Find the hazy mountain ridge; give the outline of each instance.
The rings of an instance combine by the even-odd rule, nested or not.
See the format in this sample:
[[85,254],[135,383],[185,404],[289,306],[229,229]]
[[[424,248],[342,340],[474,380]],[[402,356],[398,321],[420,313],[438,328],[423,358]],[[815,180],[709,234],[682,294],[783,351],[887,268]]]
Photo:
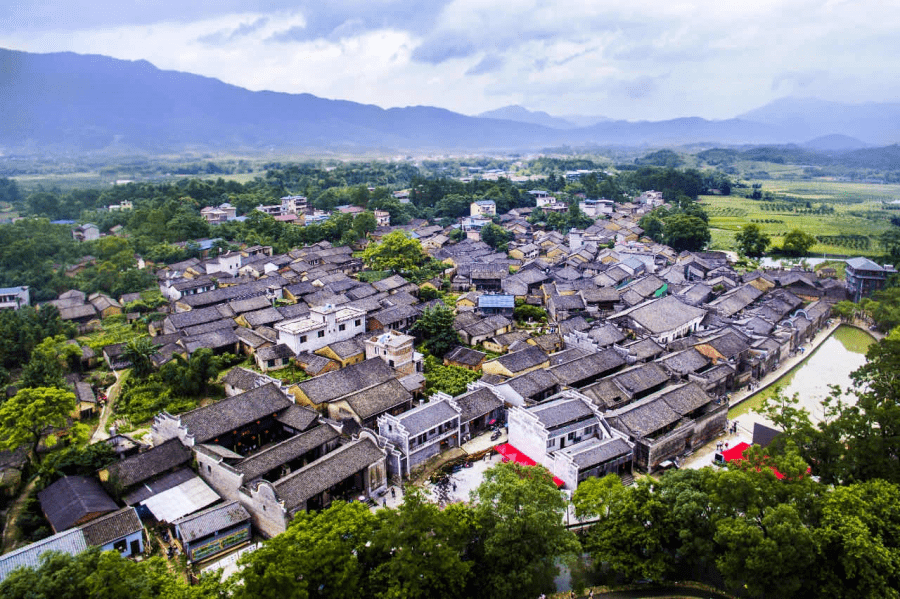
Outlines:
[[[811,127],[809,117],[801,127],[790,116],[802,111],[802,100],[778,101],[734,119],[715,121],[696,117],[640,122],[605,120],[583,128],[561,118],[513,106],[484,114],[495,118],[471,117],[440,108],[421,106],[388,109],[344,100],[328,100],[304,93],[254,92],[205,76],[159,69],[146,61],[126,61],[103,56],[68,53],[38,54],[0,49],[0,137],[0,150],[4,153],[140,152],[225,151],[246,152],[324,150],[523,150],[566,145],[605,144],[615,145],[746,144],[799,143],[823,134],[842,134],[870,143],[874,132],[861,130],[878,115],[900,114],[900,104],[864,105],[855,117],[851,105],[820,104],[825,115],[843,115],[850,125],[844,130],[822,128],[812,134],[798,134]],[[878,122],[879,136],[900,126],[900,118],[890,122]],[[510,116],[537,122],[510,121]],[[891,141],[900,140],[900,131]]]

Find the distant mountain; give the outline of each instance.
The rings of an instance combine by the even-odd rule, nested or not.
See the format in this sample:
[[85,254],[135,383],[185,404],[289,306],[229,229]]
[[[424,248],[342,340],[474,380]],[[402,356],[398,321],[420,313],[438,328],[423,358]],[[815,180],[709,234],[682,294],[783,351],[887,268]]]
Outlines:
[[551,116],[547,113],[542,111],[531,111],[519,105],[512,105],[481,113],[477,115],[480,118],[500,119],[518,122],[534,124],[556,129],[572,129],[577,127],[577,125],[564,119]]
[[0,103],[0,148],[20,152],[77,152],[100,150],[109,152],[232,151],[343,149],[348,150],[414,148],[429,149],[507,149],[566,142],[565,137],[553,129],[501,120],[480,119],[433,107],[383,108],[346,101],[322,99],[312,95],[251,91],[207,77],[159,69],[145,61],[124,61],[102,56],[67,53],[35,54],[0,49]]
[[[125,61],[102,56],[68,53],[36,54],[0,49],[0,154],[59,154],[93,152],[112,154],[199,152],[361,152],[370,150],[465,151],[537,150],[548,147],[599,145],[608,146],[714,144],[778,144],[803,142],[826,132],[852,136],[869,143],[878,140],[871,130],[875,126],[890,143],[900,142],[900,105],[834,105],[825,103],[799,126],[799,114],[810,113],[801,100],[775,103],[736,119],[712,121],[694,117],[655,122],[612,121],[601,117],[574,117],[579,123],[514,106],[472,117],[438,108],[423,106],[387,109],[348,101],[323,99],[309,94],[254,92],[207,77],[159,69],[145,61]],[[839,116],[852,126],[839,129]],[[594,119],[590,126],[577,126]]]
[[848,104],[808,98],[783,98],[743,114],[737,118],[759,122],[777,127],[793,140],[809,139],[829,134],[839,134],[855,138],[872,145],[884,145],[900,141],[900,103],[878,103]]
[[810,140],[802,144],[804,147],[816,150],[828,152],[838,152],[862,149],[870,146],[856,138],[840,134],[830,134]]

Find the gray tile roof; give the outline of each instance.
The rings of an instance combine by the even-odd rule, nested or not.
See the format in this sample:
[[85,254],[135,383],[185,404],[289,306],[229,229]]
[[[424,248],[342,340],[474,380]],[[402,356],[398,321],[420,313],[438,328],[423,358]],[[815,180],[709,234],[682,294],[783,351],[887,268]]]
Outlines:
[[661,333],[672,330],[684,325],[692,320],[704,316],[706,311],[683,303],[673,296],[668,296],[639,307],[630,312],[630,318],[653,334]]
[[356,390],[368,387],[375,384],[384,382],[394,377],[393,369],[380,358],[373,358],[349,366],[339,371],[327,373],[299,383],[298,386],[311,401],[316,404],[321,404],[351,393]]
[[304,431],[317,421],[318,417],[318,413],[314,410],[310,408],[293,404],[276,416],[277,421],[299,431]]
[[40,556],[49,551],[55,551],[74,556],[86,550],[87,546],[83,532],[76,528],[59,533],[16,550],[0,556],[0,581],[7,577],[11,572],[21,567],[37,568],[40,564]]
[[571,450],[567,451],[571,456],[580,470],[585,470],[620,457],[626,456],[633,451],[627,442],[618,437],[613,439],[602,440],[594,438],[586,442],[585,446],[580,445],[574,446]]
[[249,522],[250,516],[244,507],[237,501],[231,501],[224,504],[212,507],[178,519],[173,522],[180,532],[181,538],[190,541],[203,538],[216,532],[228,529]]
[[524,398],[532,398],[537,395],[560,385],[560,381],[551,371],[538,369],[510,379],[506,382],[514,391]]
[[549,357],[542,349],[536,346],[530,346],[524,349],[506,354],[485,363],[497,362],[510,372],[515,374],[540,365],[540,364],[549,362]]
[[270,382],[274,382],[272,378],[260,373],[241,367],[235,367],[229,371],[227,375],[223,378],[222,382],[235,388],[245,391]]
[[480,365],[486,356],[486,353],[462,346],[457,346],[445,355],[443,359],[474,367]]
[[274,307],[269,306],[265,308],[243,314],[243,318],[247,321],[251,328],[264,325],[270,325],[284,320],[284,316]]
[[80,527],[84,535],[87,544],[100,547],[142,530],[142,524],[135,508],[131,507],[126,507],[94,520]]
[[695,349],[692,348],[665,356],[659,360],[662,365],[677,375],[685,375],[700,370],[709,364],[710,360]]
[[546,428],[552,430],[568,424],[595,416],[593,410],[580,398],[562,398],[554,399],[542,404],[528,408],[529,412],[533,413]]
[[608,349],[579,358],[551,368],[551,372],[565,385],[576,385],[587,379],[605,375],[623,366],[626,362],[624,358],[613,349]]
[[126,489],[139,482],[147,480],[182,464],[188,463],[191,459],[191,451],[177,439],[171,439],[157,446],[117,462],[110,464],[107,468],[111,478],[122,488]]
[[416,407],[404,413],[397,417],[400,422],[407,430],[410,436],[418,435],[454,418],[458,417],[459,413],[446,401],[433,401]]
[[187,481],[197,477],[196,472],[186,467],[164,475],[154,480],[143,482],[127,495],[122,498],[125,504],[131,506],[138,504],[153,496],[178,486]]
[[260,348],[256,353],[260,360],[264,360],[290,358],[295,357],[293,352],[286,344],[277,344],[277,345]]
[[229,431],[236,429],[260,418],[274,414],[293,405],[273,382],[265,385],[185,413],[180,416],[182,425],[186,426],[189,434],[193,436],[196,443],[203,443]]
[[117,505],[101,486],[96,479],[79,476],[66,476],[51,484],[37,494],[43,511],[55,531],[60,531],[70,528],[88,515],[112,512],[118,509]]
[[346,401],[361,420],[366,420],[389,410],[403,403],[411,401],[412,395],[396,378],[392,378],[385,382],[380,383],[342,397]]
[[456,397],[455,401],[462,411],[460,415],[460,422],[465,423],[491,412],[503,406],[503,402],[496,394],[486,387],[482,387]]
[[307,500],[322,492],[331,488],[347,478],[384,458],[384,453],[368,437],[350,443],[332,452],[301,469],[294,472],[274,483],[276,494],[284,503],[286,509],[290,512],[300,506]]
[[330,426],[325,424],[321,424],[313,428],[250,455],[233,466],[245,475],[245,484],[264,475],[268,472],[292,461],[340,436],[338,432]]

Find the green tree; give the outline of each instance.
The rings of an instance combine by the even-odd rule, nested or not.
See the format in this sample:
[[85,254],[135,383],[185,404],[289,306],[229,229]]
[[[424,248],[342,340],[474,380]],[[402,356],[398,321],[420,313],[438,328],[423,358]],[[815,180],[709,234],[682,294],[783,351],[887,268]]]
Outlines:
[[464,559],[464,553],[470,537],[460,527],[460,521],[454,517],[454,512],[441,510],[438,506],[425,500],[419,491],[407,491],[400,507],[395,510],[378,510],[379,522],[367,552],[370,596],[385,598],[428,599],[434,597],[451,599],[468,597],[467,586],[473,563]]
[[375,270],[390,270],[394,272],[401,272],[410,270],[426,261],[426,257],[418,240],[410,238],[403,230],[398,230],[385,235],[379,243],[370,244],[363,253],[363,259],[369,267]]
[[149,337],[138,337],[129,339],[126,343],[123,354],[124,358],[128,360],[132,366],[132,374],[141,379],[145,379],[154,371],[153,357],[158,351],[158,346],[154,344]]
[[240,560],[243,566],[239,575],[240,583],[235,590],[235,598],[280,599],[284,597],[334,599],[362,595],[369,568],[378,564],[368,562],[371,544],[379,519],[363,504],[337,501],[321,512],[299,512],[285,532],[267,541],[256,551],[248,554]]
[[173,360],[165,364],[160,370],[159,377],[171,389],[173,394],[185,397],[202,397],[207,395],[210,381],[218,375],[221,367],[220,359],[215,356],[210,348],[200,348],[193,353],[188,360],[176,355]]
[[799,229],[793,229],[784,236],[781,250],[784,254],[792,256],[799,256],[806,255],[809,251],[817,242],[816,238],[809,234]]
[[748,223],[735,236],[739,251],[743,255],[755,258],[763,255],[770,242],[769,236],[762,232],[759,226],[754,223]]
[[581,484],[574,498],[578,515],[598,515],[600,522],[587,532],[582,544],[584,548],[592,557],[595,564],[606,564],[610,570],[629,579],[644,579],[660,580],[673,569],[672,556],[668,550],[668,541],[674,534],[672,517],[649,481],[641,480],[634,487],[622,488],[617,477],[606,477],[602,479],[588,480]]
[[0,596],[9,599],[107,599],[128,597],[135,599],[155,599],[162,596],[171,599],[212,599],[215,595],[209,592],[209,586],[192,589],[168,570],[165,561],[157,556],[139,563],[123,558],[115,551],[103,552],[94,547],[75,556],[53,551],[42,554],[38,568],[21,568],[12,572],[0,584]]
[[873,480],[862,484],[838,488],[824,497],[821,508],[821,518],[813,534],[818,556],[815,572],[818,588],[817,596],[830,598],[851,597],[874,599],[900,597],[900,540],[897,533],[900,528],[900,488],[883,480]]
[[695,251],[703,249],[711,239],[708,224],[698,217],[684,214],[674,214],[665,220],[664,236],[667,244],[677,251]]
[[367,211],[354,216],[352,228],[357,238],[363,238],[370,233],[374,232],[377,227],[377,222],[373,214]]
[[662,243],[665,239],[665,221],[654,211],[642,217],[639,222],[639,226],[644,230],[644,235],[657,242]]
[[78,364],[81,356],[81,348],[76,344],[66,343],[64,337],[60,335],[46,338],[34,348],[29,361],[22,370],[21,385],[29,388],[46,387],[54,387],[63,388],[65,384],[64,377],[67,367]]
[[459,335],[453,327],[454,317],[452,310],[441,304],[424,309],[421,316],[410,329],[412,333],[424,339],[425,347],[429,353],[441,359],[451,348],[460,345]]
[[577,540],[565,527],[563,517],[566,507],[566,501],[554,483],[549,472],[542,466],[529,467],[513,463],[497,465],[486,472],[483,481],[474,494],[477,502],[474,508],[476,522],[483,540],[477,556],[475,576],[483,597],[503,598],[534,597],[554,589],[553,580],[558,571],[557,561],[569,559],[580,550]]
[[546,310],[540,306],[536,306],[517,301],[513,314],[514,319],[519,322],[525,322],[531,320],[537,322],[546,321],[548,316]]
[[507,231],[494,223],[490,223],[483,227],[480,233],[481,240],[496,250],[503,252],[507,252],[508,242],[513,238],[513,234]]
[[75,397],[72,392],[54,387],[22,388],[17,394],[0,405],[0,448],[11,450],[27,444],[35,461],[39,463],[41,459],[38,450],[43,432],[49,427],[64,427],[75,406]]

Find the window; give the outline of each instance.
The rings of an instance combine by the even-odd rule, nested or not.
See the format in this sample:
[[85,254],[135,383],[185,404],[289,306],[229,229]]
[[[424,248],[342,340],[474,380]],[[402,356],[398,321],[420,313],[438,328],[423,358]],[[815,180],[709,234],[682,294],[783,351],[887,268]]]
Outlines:
[[317,333],[318,338],[323,338],[325,335],[325,331],[318,331],[318,335]]
[[300,337],[300,342],[302,343],[306,343],[307,341],[307,336],[304,335]]
[[555,446],[555,439],[549,439],[547,443],[547,447],[550,448]]
[[275,366],[275,360],[273,359],[271,359],[267,361],[267,366],[270,367],[270,368]]
[[338,328],[339,331],[343,331],[346,329],[346,325],[344,324],[340,324]]
[[395,364],[394,365],[394,360],[389,360],[389,365],[392,369],[393,368]]
[[355,326],[357,327],[361,326],[361,321],[362,320],[358,319],[356,320],[355,321]]
[[571,441],[575,439],[575,432],[570,432],[568,435],[568,440],[570,440]]

